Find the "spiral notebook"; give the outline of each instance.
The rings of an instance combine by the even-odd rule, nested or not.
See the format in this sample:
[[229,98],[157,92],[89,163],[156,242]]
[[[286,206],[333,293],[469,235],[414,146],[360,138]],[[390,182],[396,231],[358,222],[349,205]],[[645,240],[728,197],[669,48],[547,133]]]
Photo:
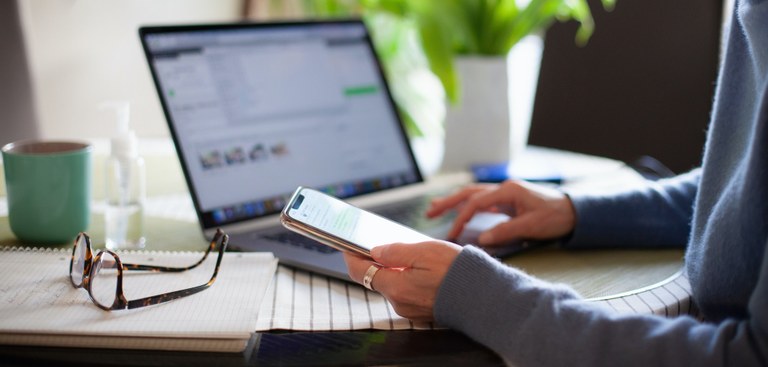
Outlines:
[[[150,349],[221,352],[241,352],[255,339],[256,323],[262,300],[275,272],[277,261],[271,253],[225,253],[216,281],[211,287],[199,293],[163,304],[129,310],[103,311],[91,302],[86,291],[72,287],[68,277],[70,254],[69,250],[31,249],[0,249],[0,344],[132,349]],[[208,260],[198,268],[179,273],[160,273],[124,272],[124,293],[129,300],[204,284],[211,276],[216,258]],[[203,254],[192,252],[128,252],[119,254],[124,262],[173,266],[184,266],[196,262]]]

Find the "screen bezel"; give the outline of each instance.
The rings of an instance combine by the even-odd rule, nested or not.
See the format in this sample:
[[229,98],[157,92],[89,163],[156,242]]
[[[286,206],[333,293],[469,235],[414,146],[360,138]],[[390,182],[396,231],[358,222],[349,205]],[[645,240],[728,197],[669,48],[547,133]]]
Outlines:
[[[350,198],[417,184],[424,182],[424,177],[417,162],[404,125],[400,112],[395,103],[379,57],[373,44],[368,29],[363,21],[357,18],[345,19],[310,21],[269,22],[252,22],[217,24],[174,25],[164,26],[143,26],[139,28],[139,34],[143,50],[164,115],[167,125],[169,129],[200,224],[204,230],[264,218],[273,218],[280,215],[280,208],[265,214],[243,217],[224,222],[216,222],[213,217],[213,211],[204,211],[201,206],[198,190],[193,181],[189,163],[185,160],[184,148],[174,123],[168,104],[162,91],[159,77],[152,62],[153,55],[147,42],[148,35],[219,31],[233,31],[253,29],[277,29],[295,27],[325,27],[337,25],[360,25],[364,31],[364,40],[372,55],[376,70],[381,82],[388,106],[392,111],[398,126],[399,136],[407,151],[415,180],[398,186],[381,188],[348,196]],[[287,188],[286,192],[290,193],[295,188]]]

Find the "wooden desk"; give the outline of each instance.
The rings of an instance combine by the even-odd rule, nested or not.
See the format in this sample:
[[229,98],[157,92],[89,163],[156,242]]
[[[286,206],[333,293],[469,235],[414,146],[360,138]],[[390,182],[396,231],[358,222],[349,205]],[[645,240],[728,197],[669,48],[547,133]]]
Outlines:
[[[80,365],[145,365],[168,364],[199,365],[305,365],[376,364],[503,365],[502,361],[490,350],[473,342],[461,334],[448,330],[424,331],[274,332],[261,333],[257,343],[244,354],[229,355],[200,353],[161,352],[0,346],[0,361],[18,365],[76,364]],[[532,274],[547,280],[569,284],[583,295],[622,311],[673,315],[690,311],[691,305],[688,296],[687,281],[678,274],[682,264],[683,250],[656,250],[650,251],[628,250],[568,251],[552,246],[538,249],[504,260],[508,264],[522,268]],[[152,220],[148,221],[148,250],[195,250],[206,246],[197,224],[189,197],[182,188],[178,193],[160,192],[149,200],[147,214]],[[608,190],[636,182],[641,178],[630,169],[619,162],[555,151],[532,149],[526,159],[546,160],[560,171],[573,188]],[[16,244],[8,228],[4,198],[0,198],[0,246]],[[98,204],[91,231],[94,238],[104,238]],[[148,160],[148,170],[164,171]],[[179,182],[179,177],[170,178]]]

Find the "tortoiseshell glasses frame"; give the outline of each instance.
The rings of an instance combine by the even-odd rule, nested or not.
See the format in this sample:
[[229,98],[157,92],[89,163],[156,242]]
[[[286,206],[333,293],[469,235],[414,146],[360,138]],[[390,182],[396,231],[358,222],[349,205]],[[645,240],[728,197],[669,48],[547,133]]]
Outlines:
[[[75,288],[83,288],[87,290],[90,298],[99,308],[110,311],[136,308],[163,303],[200,292],[211,286],[216,279],[224,253],[228,244],[229,236],[222,231],[218,229],[203,256],[198,262],[186,267],[170,267],[123,263],[117,254],[109,250],[100,250],[94,257],[90,238],[85,232],[79,233],[75,240],[69,269],[70,281]],[[218,243],[218,256],[213,274],[207,283],[194,287],[133,300],[127,300],[123,292],[122,280],[123,276],[123,270],[130,270],[156,272],[180,272],[192,269],[203,263]],[[107,294],[105,299],[114,299],[110,305],[105,303],[103,298],[94,296],[93,285],[100,271],[105,269],[116,273],[114,296]],[[108,277],[115,277],[111,273]]]

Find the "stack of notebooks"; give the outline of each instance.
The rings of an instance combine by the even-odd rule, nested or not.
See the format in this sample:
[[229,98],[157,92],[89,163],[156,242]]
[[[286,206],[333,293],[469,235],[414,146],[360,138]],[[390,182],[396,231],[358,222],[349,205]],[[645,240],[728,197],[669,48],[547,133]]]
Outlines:
[[[74,288],[69,280],[70,250],[34,250],[18,249],[0,249],[0,344],[103,348],[230,352],[242,352],[254,339],[259,309],[275,272],[277,262],[271,253],[225,253],[216,282],[209,288],[199,293],[166,303],[129,310],[104,311],[90,301],[86,290]],[[215,256],[202,266],[182,273],[157,273],[130,271],[124,273],[124,293],[129,300],[196,286],[207,282],[213,272]],[[202,253],[168,252],[160,253],[136,252],[120,254],[123,262],[172,266],[186,266],[194,263],[201,257]]]

